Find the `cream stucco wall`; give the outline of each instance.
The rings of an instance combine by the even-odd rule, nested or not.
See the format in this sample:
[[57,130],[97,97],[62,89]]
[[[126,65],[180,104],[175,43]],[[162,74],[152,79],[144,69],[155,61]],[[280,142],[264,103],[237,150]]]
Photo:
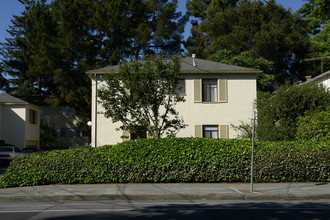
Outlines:
[[[184,103],[178,103],[177,108],[180,115],[188,126],[177,134],[177,137],[193,137],[195,133],[195,125],[229,125],[229,137],[233,138],[237,137],[237,134],[230,125],[239,125],[241,121],[248,122],[252,119],[252,107],[256,97],[256,75],[238,74],[229,74],[225,75],[221,75],[211,75],[207,76],[203,75],[184,75],[180,78],[185,78],[186,100]],[[104,78],[100,75],[93,75],[92,80],[92,146],[101,146],[107,144],[115,144],[121,142],[122,131],[115,130],[121,125],[119,123],[113,124],[110,119],[104,117],[104,110],[96,101],[96,91],[104,85]],[[210,78],[213,79],[220,78],[227,79],[228,91],[228,103],[194,103],[194,79],[202,79]]]
[[[32,141],[35,143],[39,143],[40,129],[39,111],[37,107],[32,105],[18,104],[8,104],[10,105],[3,104],[1,107],[1,129],[0,127],[1,135],[1,140],[5,140],[6,144],[12,144],[22,149],[26,146],[26,141]],[[29,109],[35,110],[37,114],[37,123],[32,125],[29,121]]]
[[2,118],[1,128],[2,134],[2,138],[6,143],[15,145],[19,148],[24,148],[25,144],[25,116],[26,118],[25,110],[25,106],[23,105],[8,106],[4,105],[2,108],[2,112],[1,116]]
[[[195,125],[230,125],[239,125],[240,121],[249,122],[252,117],[252,109],[253,103],[256,97],[256,76],[244,76],[244,80],[241,76],[222,75],[221,78],[227,79],[228,87],[228,103],[194,103],[194,96],[193,98],[194,90],[193,79],[204,78],[202,79],[210,78],[214,78],[214,76],[204,77],[206,76],[194,76],[186,77],[186,102],[177,104],[177,109],[184,120],[184,122],[189,125],[177,134],[178,137],[189,137],[194,136]],[[236,138],[237,136],[236,132],[231,128],[229,130],[229,138]]]

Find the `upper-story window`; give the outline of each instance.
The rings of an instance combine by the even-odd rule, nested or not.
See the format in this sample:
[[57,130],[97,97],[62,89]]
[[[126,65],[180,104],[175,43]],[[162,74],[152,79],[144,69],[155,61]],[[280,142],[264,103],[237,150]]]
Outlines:
[[217,80],[207,79],[203,79],[202,82],[202,90],[203,102],[217,102],[218,100],[218,91]]
[[227,79],[194,79],[194,102],[196,103],[201,102],[210,103],[227,103],[228,101],[228,96]]
[[37,124],[37,112],[35,110],[31,109],[29,109],[29,122],[32,124]]
[[174,92],[177,94],[184,96],[186,95],[186,91],[185,86],[186,86],[185,84],[185,80],[183,79],[179,79]]

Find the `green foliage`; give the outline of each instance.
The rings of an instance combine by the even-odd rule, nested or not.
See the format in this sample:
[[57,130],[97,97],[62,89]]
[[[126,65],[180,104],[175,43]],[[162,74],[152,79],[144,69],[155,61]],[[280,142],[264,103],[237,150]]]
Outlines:
[[240,124],[238,125],[231,125],[232,128],[236,131],[238,135],[237,138],[244,139],[250,139],[252,138],[253,128],[253,122],[249,123],[243,122],[245,121],[240,121]]
[[[100,183],[163,183],[186,182],[249,182],[250,175],[251,142],[246,140],[235,140],[188,138],[167,138],[163,139],[140,139],[126,142],[113,146],[106,146],[95,148],[83,148],[35,153],[17,158],[13,161],[0,181],[0,187],[7,187],[48,184],[70,184],[79,183],[83,184]],[[330,158],[330,140],[321,142],[310,141],[300,142],[257,142],[255,180],[259,182],[318,181],[330,181],[330,166],[328,162]]]
[[25,156],[15,159],[11,164],[6,173],[0,180],[0,186],[5,187],[16,186],[50,184],[91,183],[117,183],[134,182],[139,183],[144,182],[161,183],[176,182],[244,182],[248,181],[250,151],[250,141],[234,140],[196,139],[190,138],[167,138],[165,139],[139,139],[122,143],[114,146],[107,146],[95,148],[87,148],[45,152]]
[[105,116],[112,119],[112,122],[121,122],[119,129],[128,131],[138,134],[138,130],[142,128],[147,130],[149,137],[162,137],[164,133],[168,136],[174,136],[180,129],[185,127],[182,119],[180,119],[179,114],[175,109],[176,103],[185,101],[184,97],[174,92],[177,85],[180,68],[180,59],[177,57],[173,57],[172,60],[166,60],[161,57],[153,56],[141,62],[134,62],[120,65],[119,73],[114,73],[109,75],[106,85],[99,89],[98,94],[100,102],[105,109]]
[[258,142],[257,144],[255,168],[256,169],[255,178],[257,182],[330,182],[330,166],[329,162],[330,156],[330,140],[325,141],[299,141],[263,142]]
[[303,116],[308,112],[312,112],[317,110],[326,108],[330,103],[330,95],[325,88],[307,84],[308,85],[300,85],[280,88],[278,92],[274,94],[263,93],[259,93],[257,99],[258,121],[257,132],[259,140],[267,140],[271,141],[284,140],[294,140],[297,132],[297,121],[299,116]]
[[305,0],[306,3],[299,10],[299,11],[314,29],[314,34],[315,34],[320,31],[321,27],[326,21],[330,21],[330,6],[328,0]]
[[[305,3],[299,11],[307,22],[311,28],[311,38],[310,43],[311,47],[308,56],[310,58],[325,57],[330,56],[330,3],[326,0],[305,0]],[[330,59],[324,59],[322,60],[317,60],[306,62],[304,74],[309,75],[316,76],[330,69]]]
[[301,59],[308,53],[308,40],[309,42],[308,30],[305,23],[298,14],[294,14],[277,4],[274,0],[268,1],[251,1],[247,0],[221,1],[192,0],[187,1],[188,13],[198,18],[192,22],[191,36],[187,39],[186,46],[187,50],[201,58],[206,58],[224,49],[234,52],[235,55],[239,55],[243,52],[249,51],[256,59],[260,57],[274,63],[272,69],[272,73],[276,75],[275,82],[279,84],[288,78],[292,80],[301,79],[305,76],[300,75],[302,68]]
[[302,116],[298,118],[297,127],[297,134],[296,138],[298,139],[311,140],[326,139],[330,139],[330,106],[323,111],[321,111],[314,113],[310,113],[304,116]]
[[[312,58],[316,58],[329,57],[330,55],[330,20],[329,20],[322,26],[322,30],[319,31],[318,34],[313,36],[310,41],[311,49],[309,55],[308,53],[308,57]],[[325,58],[327,59],[319,59],[306,62],[305,65],[306,67],[304,71],[306,75],[317,76],[321,74],[330,69],[330,58]]]
[[261,75],[258,77],[257,82],[257,86],[259,91],[273,91],[274,89],[274,81],[275,77],[271,74],[273,65],[273,62],[267,60],[261,57],[257,58],[255,58],[251,52],[247,51],[241,53],[237,55],[231,50],[228,50],[224,49],[226,50],[221,50],[214,54],[209,57],[208,59],[212,61],[224,63],[232,65],[236,65],[244,67],[258,69],[263,71]]

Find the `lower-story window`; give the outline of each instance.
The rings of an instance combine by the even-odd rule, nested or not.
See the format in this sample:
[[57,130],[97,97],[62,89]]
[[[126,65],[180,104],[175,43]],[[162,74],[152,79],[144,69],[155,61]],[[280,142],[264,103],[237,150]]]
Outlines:
[[204,125],[203,128],[203,137],[206,138],[218,138],[218,126],[216,125]]
[[223,138],[228,139],[229,137],[229,126],[227,125],[195,125],[195,129],[194,134],[195,132],[195,137],[202,138]]

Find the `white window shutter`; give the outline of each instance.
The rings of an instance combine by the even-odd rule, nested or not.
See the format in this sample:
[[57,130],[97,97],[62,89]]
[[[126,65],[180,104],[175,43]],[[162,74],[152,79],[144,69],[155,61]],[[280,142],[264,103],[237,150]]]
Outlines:
[[228,90],[227,79],[218,79],[218,102],[223,103],[229,102],[228,101]]
[[229,125],[219,125],[219,138],[221,138],[228,139],[229,137]]
[[202,131],[203,133],[202,129],[202,125],[195,125],[195,137],[201,138],[202,137],[203,137]]
[[194,79],[194,102],[197,103],[202,102],[202,80],[200,79]]

